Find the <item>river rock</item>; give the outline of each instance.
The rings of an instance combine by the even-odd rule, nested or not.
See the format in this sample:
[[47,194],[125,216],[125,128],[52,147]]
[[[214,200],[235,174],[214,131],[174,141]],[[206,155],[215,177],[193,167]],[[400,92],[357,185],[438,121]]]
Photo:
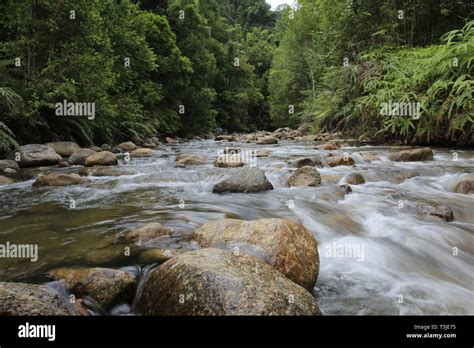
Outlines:
[[101,146],[101,150],[104,151],[112,151],[112,146],[108,144],[102,144]]
[[183,166],[194,165],[201,165],[206,164],[206,158],[203,156],[192,154],[181,154],[177,156],[176,161],[177,165]]
[[326,144],[321,146],[320,149],[329,151],[334,150],[336,150],[340,149],[340,145],[336,143],[334,143],[330,142]]
[[154,152],[152,149],[148,148],[139,148],[141,149],[137,149],[130,152],[130,156],[133,157],[137,158],[148,157],[153,156]]
[[13,182],[15,181],[10,178],[3,176],[0,175],[0,185],[7,185],[15,183]]
[[357,173],[353,173],[348,175],[344,178],[344,180],[347,184],[354,185],[360,185],[365,183],[366,182],[364,178],[361,174]]
[[12,160],[0,160],[0,172],[8,173],[9,172],[4,170],[9,169],[15,170],[14,171],[14,173],[19,171],[19,168],[18,163]]
[[166,137],[164,142],[167,144],[178,144],[179,142],[179,141],[170,137]]
[[167,227],[163,225],[158,223],[153,222],[145,225],[141,227],[128,232],[121,238],[121,242],[125,244],[130,244],[141,245],[146,242],[162,236],[169,236],[172,234],[172,230]]
[[76,311],[68,305],[67,300],[56,290],[48,286],[22,283],[16,283],[0,282],[0,316],[60,316],[79,315]]
[[20,156],[19,167],[31,167],[51,165],[57,165],[62,158],[50,147],[46,145],[36,144],[30,144],[19,147],[17,151]]
[[127,175],[131,174],[130,173],[122,168],[112,167],[90,167],[88,168],[81,168],[77,173],[82,176],[109,177],[107,176],[113,177],[117,177]]
[[321,167],[323,166],[321,160],[320,162],[319,158],[301,158],[291,163],[297,168],[300,168],[306,166],[317,167]]
[[422,149],[406,150],[395,153],[389,156],[390,161],[402,162],[401,161],[405,162],[422,161],[429,161],[433,160],[433,151],[429,148],[420,148]]
[[436,204],[416,203],[416,207],[419,213],[426,216],[431,217],[438,218],[447,222],[450,222],[454,220],[454,215],[453,210],[449,206],[442,204]]
[[258,150],[254,153],[256,153],[256,157],[259,158],[269,157],[269,152],[260,150]]
[[273,190],[273,185],[268,181],[263,170],[253,167],[247,167],[239,170],[230,175],[228,178],[217,184],[213,187],[213,193],[253,193],[270,190]]
[[309,123],[303,123],[303,124],[299,126],[298,131],[302,134],[300,135],[305,135],[311,131],[312,125]]
[[328,164],[330,167],[334,167],[343,165],[346,166],[350,166],[355,165],[355,162],[353,158],[349,156],[345,156],[343,155],[341,156],[337,156],[333,157],[328,160]]
[[50,143],[45,144],[50,147],[58,154],[63,157],[68,157],[70,156],[77,151],[81,149],[79,145],[73,142],[50,142]]
[[268,137],[262,137],[258,138],[256,143],[261,145],[265,145],[278,144],[278,139],[274,137],[270,136],[266,136]]
[[8,174],[14,174],[18,172],[14,169],[10,168],[5,168],[3,171],[3,173]]
[[98,152],[91,149],[84,148],[75,152],[69,157],[68,162],[69,164],[74,165],[84,165],[87,157],[91,156]]
[[117,165],[118,161],[116,155],[111,152],[107,151],[103,151],[103,152],[96,153],[86,158],[85,162],[85,166],[89,167],[98,165],[107,166]]
[[474,177],[470,178],[464,179],[460,181],[455,185],[454,190],[455,193],[464,194],[474,194]]
[[77,174],[55,173],[48,174],[39,176],[33,184],[33,186],[67,186],[85,184],[89,182],[88,179]]
[[213,140],[218,141],[226,141],[230,142],[234,141],[234,137],[230,135],[220,135],[218,136]]
[[103,268],[81,268],[77,269],[67,268],[60,268],[49,271],[47,274],[56,280],[60,280],[68,291],[74,294],[78,297],[90,296],[100,304],[105,309],[109,309],[114,305],[123,301],[126,302],[131,300],[136,282],[135,276],[127,271]]
[[219,155],[217,159],[214,163],[214,166],[220,168],[232,168],[243,167],[244,163],[241,158],[240,154],[222,154],[224,155]]
[[136,306],[138,313],[144,315],[224,316],[229,315],[248,315],[257,316],[280,315],[319,315],[320,311],[312,295],[304,289],[286,278],[272,267],[252,256],[243,254],[237,256],[232,252],[210,248],[185,253],[172,258],[150,273],[146,280]]
[[236,246],[242,249],[246,246],[252,246],[257,249],[246,247],[243,253],[251,253],[269,264],[296,283],[311,291],[317,279],[319,271],[319,258],[316,239],[304,226],[288,219],[263,219],[252,221],[247,221],[227,219],[208,222],[195,231],[194,237],[199,244],[204,247],[220,247],[232,249]]
[[128,151],[132,151],[136,149],[138,149],[137,148],[136,144],[130,141],[129,142],[125,142],[118,145],[117,146],[120,150],[128,152]]
[[93,145],[89,146],[86,148],[93,150],[95,152],[99,152],[103,151],[100,147]]
[[320,173],[313,167],[309,166],[305,166],[300,168],[289,178],[287,183],[291,187],[318,187],[321,183],[321,178]]

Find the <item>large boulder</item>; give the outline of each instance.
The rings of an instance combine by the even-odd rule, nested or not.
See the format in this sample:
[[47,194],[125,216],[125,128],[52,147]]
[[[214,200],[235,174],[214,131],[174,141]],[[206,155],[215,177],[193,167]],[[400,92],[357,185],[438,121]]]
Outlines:
[[232,252],[218,249],[209,248],[185,253],[172,258],[150,273],[137,300],[136,309],[139,314],[146,315],[222,316],[229,315],[250,315],[254,316],[283,315],[319,315],[320,311],[312,295],[304,289],[286,278],[272,267],[252,256],[243,254],[236,255]]
[[14,180],[10,178],[3,176],[0,175],[0,185],[6,185],[13,184],[14,182]]
[[252,167],[248,167],[239,170],[235,172],[226,179],[219,183],[214,186],[213,191],[215,193],[253,193],[270,190],[273,190],[273,186],[268,180],[265,175],[264,171],[258,168]]
[[90,296],[105,309],[110,309],[112,306],[121,302],[126,302],[131,300],[136,282],[135,276],[127,271],[103,268],[88,268],[82,269],[60,268],[48,272],[49,276],[56,280],[60,280],[68,291],[74,294],[78,297]]
[[262,137],[258,138],[258,139],[256,143],[261,145],[265,145],[278,144],[278,139],[272,136],[265,136],[267,137]]
[[133,142],[129,141],[130,142],[125,142],[120,144],[117,146],[120,150],[125,151],[132,151],[136,149],[137,149],[137,147]]
[[[5,171],[7,169],[15,170],[13,171],[15,172],[19,171],[19,168],[18,163],[12,160],[0,160],[0,173]],[[9,172],[8,170],[7,173]]]
[[346,166],[350,166],[355,165],[355,162],[353,158],[349,156],[345,155],[340,155],[342,156],[337,156],[330,158],[329,158],[328,162],[327,162],[330,167],[334,167],[343,165]]
[[55,173],[51,173],[44,175],[38,177],[33,184],[33,186],[69,186],[73,185],[86,184],[90,180],[77,174]]
[[474,194],[474,177],[470,177],[462,180],[455,184],[454,191],[455,193],[464,194]]
[[264,219],[253,221],[247,221],[227,219],[208,222],[196,230],[194,234],[195,239],[202,247],[220,247],[228,249],[238,248],[241,252],[251,254],[265,261],[290,279],[308,290],[312,290],[317,279],[319,271],[319,258],[316,239],[304,226],[288,219]]
[[48,286],[22,283],[16,283],[0,282],[0,316],[60,316],[77,315],[78,313],[69,305],[67,300],[56,290]]
[[97,153],[98,152],[91,149],[83,148],[84,149],[80,149],[72,154],[68,159],[68,163],[72,165],[84,165],[87,158]]
[[420,148],[422,149],[406,150],[395,153],[389,156],[390,161],[402,162],[425,161],[429,161],[433,160],[433,151],[429,148]]
[[89,167],[98,165],[107,166],[117,165],[118,161],[116,155],[111,152],[107,151],[102,151],[104,152],[99,152],[92,155],[88,157],[85,161],[85,166]]
[[154,223],[149,223],[141,227],[128,232],[121,238],[121,242],[125,244],[130,244],[141,245],[144,243],[162,236],[169,236],[172,234],[172,230],[165,226],[161,224],[152,222]]
[[58,154],[63,157],[68,157],[72,155],[76,151],[80,150],[80,146],[77,144],[73,142],[52,142],[45,144],[50,147]]
[[313,167],[309,166],[305,166],[298,169],[288,180],[288,185],[291,187],[318,187],[321,183],[321,178],[320,173]]
[[19,167],[32,167],[50,165],[54,165],[58,164],[62,160],[61,156],[56,153],[53,148],[46,145],[36,144],[30,144],[28,145],[20,146],[17,151],[20,156]]

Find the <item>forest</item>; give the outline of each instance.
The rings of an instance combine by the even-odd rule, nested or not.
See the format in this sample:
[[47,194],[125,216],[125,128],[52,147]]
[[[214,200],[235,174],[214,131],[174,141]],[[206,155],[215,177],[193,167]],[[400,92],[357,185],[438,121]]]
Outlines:
[[[111,143],[157,135],[197,136],[221,129],[227,132],[247,132],[310,123],[314,131],[340,131],[377,142],[396,142],[410,144],[470,145],[473,140],[473,103],[474,29],[472,18],[474,3],[468,0],[353,0],[349,1],[301,0],[293,6],[282,5],[274,12],[264,0],[119,0],[58,1],[54,0],[8,1],[0,3],[0,151],[6,152],[23,143],[69,140],[85,145]],[[55,113],[55,104],[64,100],[95,104],[96,119],[59,117]],[[421,103],[421,116],[417,120],[399,115],[382,116],[379,105],[390,100]]]

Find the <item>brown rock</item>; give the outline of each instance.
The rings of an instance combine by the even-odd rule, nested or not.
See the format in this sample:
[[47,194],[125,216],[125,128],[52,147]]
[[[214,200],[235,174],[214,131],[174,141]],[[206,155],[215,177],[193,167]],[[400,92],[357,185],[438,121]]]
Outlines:
[[79,150],[75,152],[70,156],[68,160],[69,164],[74,165],[84,165],[87,158],[93,155],[98,152],[91,149],[79,149]]
[[278,144],[278,139],[275,139],[277,138],[270,136],[266,136],[268,137],[262,137],[258,138],[257,143],[257,144],[264,145]]
[[137,147],[133,142],[129,141],[130,142],[125,142],[120,144],[117,146],[120,150],[125,151],[132,151],[138,148]]
[[79,315],[69,304],[67,300],[56,290],[46,285],[40,285],[20,283],[14,283],[0,282],[0,316],[60,316]]
[[238,256],[231,252],[217,249],[202,249],[179,255],[169,260],[156,269],[152,271],[146,280],[136,306],[138,313],[144,315],[183,315],[187,316],[236,315],[319,315],[320,312],[312,295],[304,289],[286,278],[282,274],[263,262],[251,256],[242,254]]
[[57,165],[62,158],[50,147],[45,145],[35,144],[30,144],[19,147],[17,151],[20,156],[19,167],[33,167],[49,165]]
[[316,239],[305,227],[291,220],[283,219],[264,219],[253,221],[246,221],[226,219],[206,223],[196,230],[194,235],[199,244],[204,247],[218,247],[232,249],[237,246],[244,253],[250,253],[266,262],[282,273],[291,280],[309,290],[313,288],[319,274],[319,258]]
[[399,162],[401,161],[405,162],[422,161],[429,161],[433,160],[433,151],[429,148],[420,148],[422,149],[407,150],[396,153],[393,154],[389,157],[391,161],[395,161]]
[[50,173],[45,175],[39,176],[33,184],[33,186],[67,186],[85,184],[90,181],[88,179],[77,174],[54,173]]
[[224,168],[232,168],[243,167],[244,163],[241,158],[240,154],[226,154],[222,155],[219,155],[217,160],[213,163],[215,167]]
[[361,174],[357,173],[353,173],[348,175],[344,179],[346,183],[352,185],[360,185],[365,183],[366,182],[364,178]]
[[472,178],[467,178],[462,180],[455,185],[454,191],[455,193],[464,194],[474,194],[474,177]]
[[321,183],[321,177],[318,171],[313,167],[305,166],[300,168],[290,177],[288,181],[288,185],[292,187],[318,187]]
[[48,273],[53,279],[60,280],[64,283],[65,288],[79,297],[90,296],[100,304],[104,309],[110,309],[113,305],[131,300],[136,282],[135,276],[128,272],[113,269],[101,268],[75,269],[67,268],[54,269]]
[[269,190],[273,190],[273,186],[266,177],[264,171],[258,168],[248,167],[239,170],[233,173],[226,179],[215,185],[213,189],[213,193],[255,193]]
[[355,162],[353,158],[349,156],[343,156],[338,156],[331,158],[328,160],[328,164],[330,167],[334,167],[342,165],[349,166],[355,165]]
[[77,151],[80,150],[80,146],[77,144],[73,142],[52,142],[45,144],[50,147],[58,154],[63,157],[68,157],[70,156]]
[[154,151],[148,148],[139,148],[141,149],[137,149],[130,152],[130,156],[133,157],[139,158],[144,157],[148,157],[153,156],[154,152]]
[[92,155],[85,159],[85,166],[89,167],[94,166],[102,165],[103,166],[108,166],[117,165],[118,161],[116,155],[108,151],[102,151],[104,152],[99,152]]

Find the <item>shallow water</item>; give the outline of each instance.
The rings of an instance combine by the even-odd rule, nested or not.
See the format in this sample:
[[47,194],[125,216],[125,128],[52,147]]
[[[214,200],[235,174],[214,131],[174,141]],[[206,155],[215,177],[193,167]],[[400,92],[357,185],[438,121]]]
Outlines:
[[[316,237],[321,261],[320,274],[314,292],[322,312],[327,315],[342,314],[367,314],[374,315],[395,314],[474,314],[474,196],[451,193],[455,181],[474,173],[474,150],[435,149],[435,160],[431,162],[397,163],[388,160],[388,155],[398,148],[382,147],[349,147],[330,152],[335,154],[350,153],[358,167],[321,168],[322,186],[317,188],[287,188],[284,184],[294,169],[289,162],[302,157],[325,156],[328,152],[314,149],[314,143],[282,141],[277,145],[257,147],[270,152],[270,158],[258,158],[258,166],[264,169],[275,190],[256,194],[217,195],[212,193],[213,185],[235,170],[214,168],[212,164],[219,150],[226,146],[252,149],[256,145],[220,143],[212,141],[194,141],[186,144],[161,148],[153,157],[120,164],[130,174],[119,177],[92,177],[88,185],[63,188],[33,188],[31,179],[14,185],[0,186],[0,242],[39,244],[39,261],[0,259],[0,280],[41,282],[49,280],[43,275],[49,269],[61,266],[132,266],[137,264],[135,257],[121,257],[122,249],[115,244],[117,237],[132,228],[154,221],[164,223],[176,232],[174,237],[158,239],[153,246],[191,249],[198,248],[188,237],[196,227],[210,220],[225,218],[237,218],[247,220],[271,217],[295,219],[307,227]],[[450,205],[456,219],[450,223],[420,215],[415,208],[417,201]],[[203,154],[209,158],[207,165],[175,168],[175,159],[177,153]],[[344,196],[335,186],[344,183],[343,176],[356,171],[366,178],[367,184],[352,187],[353,193]],[[365,151],[381,159],[367,164],[361,157]],[[32,176],[52,168],[31,171]],[[77,167],[53,170],[76,171]],[[75,200],[76,208],[70,209],[70,201]],[[127,312],[122,307],[116,313]]]

